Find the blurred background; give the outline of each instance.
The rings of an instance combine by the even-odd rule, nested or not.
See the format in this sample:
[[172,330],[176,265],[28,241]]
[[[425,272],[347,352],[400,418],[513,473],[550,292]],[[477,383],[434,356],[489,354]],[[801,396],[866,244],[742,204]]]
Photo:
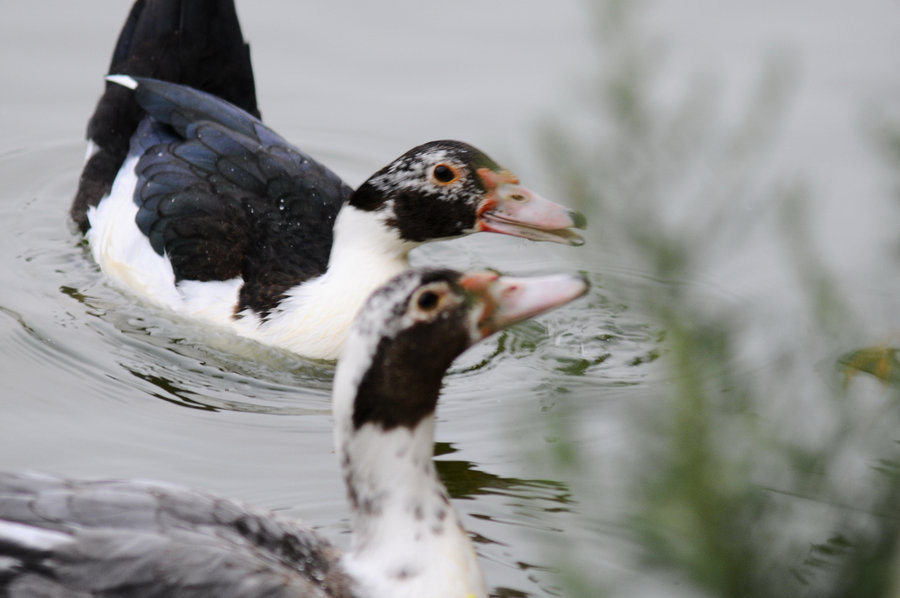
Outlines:
[[560,541],[569,595],[754,596],[898,596],[898,493],[897,230],[898,151],[897,4],[873,2],[851,8],[838,3],[682,4],[607,1],[590,5],[594,60],[582,81],[581,100],[565,118],[551,116],[543,129],[543,147],[563,176],[557,179],[590,215],[593,241],[606,257],[645,274],[654,282],[621,280],[608,272],[605,287],[610,297],[647,315],[659,334],[657,368],[625,408],[617,452],[590,440],[578,407],[554,420],[560,440],[549,461],[570,472],[569,482],[593,526],[582,542]]
[[[594,286],[586,299],[492,340],[460,359],[448,377],[438,423],[438,469],[473,535],[493,596],[900,596],[898,411],[900,124],[900,8],[893,0],[758,2],[603,0],[458,2],[451,6],[399,0],[357,5],[236,1],[253,59],[263,120],[356,185],[395,156],[426,139],[457,138],[477,145],[539,192],[588,214],[587,245],[569,248],[477,236],[417,249],[413,262],[522,272],[579,269]],[[328,393],[333,369],[202,329],[142,303],[104,282],[66,216],[84,152],[83,134],[129,3],[109,0],[43,1],[7,6],[0,30],[0,346],[0,467],[99,477],[147,477],[200,486],[301,517],[342,544],[347,540],[346,506],[331,449]]]

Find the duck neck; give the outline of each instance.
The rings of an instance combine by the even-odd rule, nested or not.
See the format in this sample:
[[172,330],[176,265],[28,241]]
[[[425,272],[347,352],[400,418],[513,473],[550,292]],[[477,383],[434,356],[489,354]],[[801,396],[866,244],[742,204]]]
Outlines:
[[408,267],[407,254],[419,244],[400,239],[397,230],[387,225],[382,212],[361,210],[349,204],[345,204],[338,214],[334,226],[334,238],[328,268],[329,273],[341,274],[348,272],[352,278],[358,278],[362,272],[373,270],[386,279]]
[[265,337],[267,341],[312,358],[337,359],[353,318],[370,294],[388,280],[408,268],[407,254],[417,244],[401,241],[395,231],[384,224],[378,213],[361,210],[346,204],[337,215],[334,227],[334,239],[327,271],[317,278],[290,289],[280,307],[253,335]]
[[[345,558],[348,571],[363,588],[372,588],[371,597],[477,598],[487,596],[476,555],[443,486],[438,479],[433,461],[434,431],[434,414],[427,415],[413,427],[398,426],[386,431],[380,424],[366,423],[356,429],[349,411],[337,424],[337,452],[341,463],[352,511],[352,549]],[[342,410],[335,402],[336,421]]]

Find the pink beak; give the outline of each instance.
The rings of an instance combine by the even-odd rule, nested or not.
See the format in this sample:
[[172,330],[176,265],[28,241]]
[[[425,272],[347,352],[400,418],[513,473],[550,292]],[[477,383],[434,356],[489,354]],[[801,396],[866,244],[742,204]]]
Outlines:
[[531,277],[513,277],[503,276],[491,271],[468,273],[461,281],[462,286],[478,297],[484,307],[478,320],[478,328],[483,338],[520,321],[540,314],[567,303],[583,295],[590,287],[582,275],[560,274]]
[[538,241],[548,241],[576,246],[584,243],[584,239],[571,228],[583,229],[587,226],[583,215],[548,200],[533,192],[519,183],[518,179],[508,171],[498,173],[487,168],[482,168],[477,171],[489,192],[479,206],[475,229],[479,231],[501,233]]

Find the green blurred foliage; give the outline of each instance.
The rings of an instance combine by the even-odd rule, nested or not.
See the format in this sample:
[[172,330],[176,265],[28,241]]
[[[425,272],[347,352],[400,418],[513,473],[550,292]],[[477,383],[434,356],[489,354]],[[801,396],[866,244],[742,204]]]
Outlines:
[[[770,150],[790,101],[793,66],[786,55],[770,56],[742,115],[729,119],[719,117],[715,82],[698,77],[679,101],[658,99],[664,52],[658,40],[650,39],[641,26],[645,2],[605,0],[589,5],[597,39],[595,72],[576,131],[553,122],[545,125],[541,139],[561,184],[589,217],[592,246],[600,246],[662,283],[645,286],[623,283],[614,299],[640,306],[665,333],[660,351],[665,383],[645,383],[650,400],[641,402],[627,419],[628,434],[640,439],[624,484],[626,513],[602,507],[608,497],[575,495],[587,518],[608,529],[610,511],[625,518],[614,523],[613,549],[631,555],[626,570],[606,579],[588,564],[594,556],[583,544],[556,552],[565,597],[629,596],[637,586],[657,595],[738,597],[899,596],[900,458],[896,441],[900,424],[897,349],[889,347],[855,348],[859,317],[845,301],[845,290],[820,260],[808,228],[811,193],[798,175],[766,177]],[[793,327],[772,338],[767,364],[747,368],[739,356],[744,335],[767,315],[742,304],[729,309],[711,309],[682,283],[716,259],[738,249],[764,221],[770,224],[797,287],[800,307]],[[552,462],[572,480],[597,475],[588,449],[576,439],[577,412],[547,417]],[[882,128],[881,147],[889,165],[900,174],[900,125]],[[592,363],[566,363],[569,374],[580,376]],[[771,214],[752,226],[744,214]]]

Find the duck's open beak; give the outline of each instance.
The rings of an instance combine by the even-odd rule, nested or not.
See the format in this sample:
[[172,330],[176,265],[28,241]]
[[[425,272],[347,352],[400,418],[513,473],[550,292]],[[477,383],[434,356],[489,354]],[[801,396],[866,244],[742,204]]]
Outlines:
[[477,318],[478,331],[483,338],[513,324],[567,303],[583,295],[589,288],[588,281],[580,274],[560,274],[531,277],[515,277],[501,276],[495,272],[484,271],[466,274],[460,281],[461,285],[478,297],[481,306]]
[[518,179],[508,171],[496,172],[487,168],[479,168],[478,173],[487,191],[485,198],[479,205],[475,228],[478,231],[501,233],[538,241],[548,241],[578,246],[584,243],[583,238],[570,229],[585,229],[586,221],[583,215],[548,200],[533,192],[519,183]]

